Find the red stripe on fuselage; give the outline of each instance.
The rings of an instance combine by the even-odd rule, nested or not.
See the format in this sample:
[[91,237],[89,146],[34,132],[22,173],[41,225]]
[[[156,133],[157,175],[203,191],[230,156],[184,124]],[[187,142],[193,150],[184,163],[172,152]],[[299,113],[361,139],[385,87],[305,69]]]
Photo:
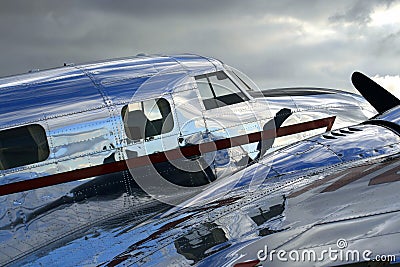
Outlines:
[[0,196],[41,188],[102,175],[114,173],[130,169],[173,160],[185,157],[195,156],[200,154],[247,144],[257,142],[262,140],[285,136],[321,128],[327,127],[327,131],[331,130],[333,124],[336,117],[332,116],[327,118],[281,127],[277,129],[273,129],[214,141],[175,149],[121,161],[114,162],[56,174],[46,176],[18,182],[6,184],[0,186]]

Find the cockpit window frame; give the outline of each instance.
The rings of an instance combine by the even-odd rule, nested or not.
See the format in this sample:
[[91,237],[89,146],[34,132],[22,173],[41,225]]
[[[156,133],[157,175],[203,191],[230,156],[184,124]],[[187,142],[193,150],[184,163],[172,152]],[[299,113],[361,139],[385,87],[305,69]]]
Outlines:
[[[210,110],[220,108],[226,106],[243,103],[252,99],[248,93],[243,91],[243,90],[231,76],[230,74],[223,70],[219,70],[214,72],[202,74],[200,75],[194,76],[200,96],[201,99],[206,110]],[[223,74],[234,87],[233,89],[238,89],[230,94],[217,95],[215,85],[219,86],[225,90],[222,86],[212,82],[210,79],[213,76],[217,76],[221,74]],[[211,95],[214,97],[205,99],[200,88],[204,86],[207,82],[208,86],[207,90],[210,89]],[[207,81],[205,84],[203,80],[203,85],[198,81],[206,79]]]

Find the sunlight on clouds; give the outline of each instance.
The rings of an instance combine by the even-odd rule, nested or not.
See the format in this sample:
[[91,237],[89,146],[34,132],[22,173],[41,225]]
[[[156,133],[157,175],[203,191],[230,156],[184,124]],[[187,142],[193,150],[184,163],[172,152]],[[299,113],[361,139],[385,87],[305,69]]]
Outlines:
[[303,27],[304,29],[304,35],[306,38],[304,41],[311,43],[318,41],[322,41],[327,39],[334,38],[339,33],[333,29],[328,28],[325,24],[320,26],[309,23],[305,23]]
[[333,37],[339,33],[336,30],[330,27],[326,24],[321,22],[319,23],[316,22],[312,23],[289,16],[271,15],[267,15],[260,20],[260,23],[266,25],[282,25],[286,29],[284,32],[280,31],[276,35],[281,37],[292,38],[300,38],[300,42],[310,44],[317,43]]
[[261,21],[266,24],[272,23],[273,24],[278,24],[295,25],[299,25],[303,23],[303,21],[295,18],[294,17],[277,15],[273,15],[269,14],[269,15],[263,17],[263,18]]
[[374,11],[371,15],[371,22],[368,24],[371,26],[383,26],[399,24],[400,22],[400,3],[396,3],[398,4],[394,5],[389,8],[385,7],[386,6],[381,6],[375,10]]
[[371,78],[380,85],[386,89],[398,98],[400,99],[400,75],[392,76],[387,75],[382,77],[378,75],[375,75],[375,76]]

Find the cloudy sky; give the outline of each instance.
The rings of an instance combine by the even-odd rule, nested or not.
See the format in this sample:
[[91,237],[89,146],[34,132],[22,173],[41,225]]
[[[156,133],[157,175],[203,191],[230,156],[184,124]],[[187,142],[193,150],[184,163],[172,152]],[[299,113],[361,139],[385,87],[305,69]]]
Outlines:
[[193,53],[215,57],[241,70],[253,79],[260,87],[269,88],[291,86],[314,86],[351,89],[349,78],[353,70],[359,70],[391,86],[399,80],[400,68],[400,1],[337,0],[333,1],[311,0],[283,0],[277,1],[255,0],[242,1],[236,0],[161,0],[131,1],[113,0],[85,1],[37,0],[33,1],[11,0],[1,0],[0,15],[0,76],[25,72],[31,69],[42,69],[59,66],[66,62],[78,63],[102,59],[128,56],[144,53],[152,54]]

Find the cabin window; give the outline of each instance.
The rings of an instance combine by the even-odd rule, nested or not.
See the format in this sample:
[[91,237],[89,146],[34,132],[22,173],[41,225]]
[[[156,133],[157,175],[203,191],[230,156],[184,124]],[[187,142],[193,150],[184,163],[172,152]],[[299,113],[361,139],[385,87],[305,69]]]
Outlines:
[[121,115],[123,119],[125,132],[128,138],[132,140],[137,140],[145,138],[149,138],[172,131],[174,124],[172,116],[170,104],[166,99],[161,98],[159,99],[155,99],[139,102],[129,104],[123,107]]
[[14,168],[43,161],[48,158],[50,151],[45,131],[42,126],[36,124],[25,126],[16,128],[0,131],[0,169],[3,170]]
[[247,96],[243,93],[233,81],[222,71],[217,72],[203,75],[200,75],[195,77],[200,95],[204,104],[205,108],[208,110],[238,103],[243,102],[248,100]]

